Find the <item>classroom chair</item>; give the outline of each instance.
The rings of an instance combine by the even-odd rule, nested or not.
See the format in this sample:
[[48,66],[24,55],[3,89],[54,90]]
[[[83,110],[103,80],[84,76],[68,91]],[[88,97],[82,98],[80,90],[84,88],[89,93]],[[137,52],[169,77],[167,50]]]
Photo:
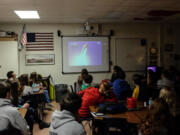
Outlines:
[[129,130],[128,128],[128,124],[126,120],[127,119],[119,118],[104,118],[103,121],[103,128],[104,126],[102,133],[103,131],[103,135],[129,135],[128,130]]

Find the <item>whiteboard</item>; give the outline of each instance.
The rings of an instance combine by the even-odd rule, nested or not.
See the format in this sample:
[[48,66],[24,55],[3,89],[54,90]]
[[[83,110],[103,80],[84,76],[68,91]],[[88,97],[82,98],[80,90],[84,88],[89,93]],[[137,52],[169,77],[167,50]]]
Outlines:
[[134,39],[128,38],[124,39],[118,38],[119,39],[115,39],[115,60],[117,65],[121,67],[124,71],[140,71],[145,70],[146,66],[146,44],[145,46],[141,45],[141,39]]
[[18,75],[18,45],[17,41],[0,41],[0,79],[5,79],[7,78],[6,73],[7,75],[7,72],[12,70],[13,71]]

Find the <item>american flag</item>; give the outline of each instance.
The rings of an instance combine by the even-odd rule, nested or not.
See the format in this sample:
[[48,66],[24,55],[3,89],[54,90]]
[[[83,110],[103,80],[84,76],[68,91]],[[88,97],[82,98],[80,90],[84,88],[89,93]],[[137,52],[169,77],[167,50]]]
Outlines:
[[26,25],[24,24],[21,36],[21,42],[22,46],[25,46],[27,44],[27,40],[26,29]]
[[54,41],[53,34],[54,33],[27,33],[27,38],[26,51],[50,51],[54,50],[53,39]]

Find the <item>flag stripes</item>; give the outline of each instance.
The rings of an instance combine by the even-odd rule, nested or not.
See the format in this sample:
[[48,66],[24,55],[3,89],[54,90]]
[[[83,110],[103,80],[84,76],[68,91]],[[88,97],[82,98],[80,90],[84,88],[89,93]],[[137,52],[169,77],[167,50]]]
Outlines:
[[50,51],[54,50],[54,42],[53,33],[27,33],[27,38],[26,51]]
[[24,47],[27,43],[27,39],[26,30],[26,25],[24,23],[23,28],[21,38],[21,43]]

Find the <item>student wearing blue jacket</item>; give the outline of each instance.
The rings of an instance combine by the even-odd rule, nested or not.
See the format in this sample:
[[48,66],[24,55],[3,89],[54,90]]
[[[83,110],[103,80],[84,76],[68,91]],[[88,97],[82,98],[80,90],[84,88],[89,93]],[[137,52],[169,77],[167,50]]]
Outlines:
[[113,88],[114,94],[115,94],[117,99],[120,100],[125,100],[127,97],[131,96],[131,90],[130,86],[126,80],[125,82],[125,77],[126,77],[125,73],[119,66],[119,69],[121,69],[116,71],[113,79],[115,81],[111,82],[113,83]]

